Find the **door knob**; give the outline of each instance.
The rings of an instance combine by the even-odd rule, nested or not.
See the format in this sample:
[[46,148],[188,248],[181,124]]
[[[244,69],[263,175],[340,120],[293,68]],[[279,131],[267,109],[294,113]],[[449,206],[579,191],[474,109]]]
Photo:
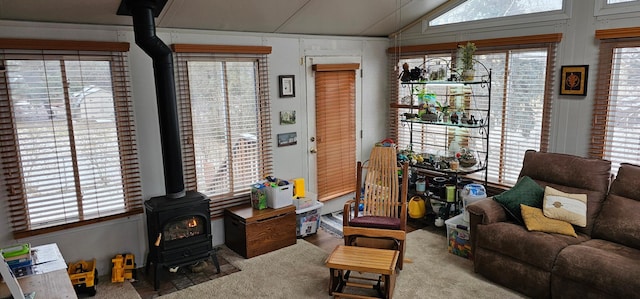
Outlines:
[[310,151],[310,153],[315,153],[313,154],[317,153],[317,149],[315,148],[311,148]]

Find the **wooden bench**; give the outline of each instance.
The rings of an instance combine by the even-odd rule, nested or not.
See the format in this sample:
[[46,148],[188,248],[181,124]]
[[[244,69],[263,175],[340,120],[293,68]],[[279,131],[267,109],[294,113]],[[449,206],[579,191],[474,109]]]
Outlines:
[[[399,257],[399,251],[393,250],[352,246],[338,245],[326,260],[326,266],[330,268],[330,273],[329,294],[335,297],[350,298],[392,298],[395,283],[397,262]],[[372,289],[377,290],[379,297],[374,297],[355,294],[343,293],[344,286]],[[351,275],[351,271],[379,274],[378,278],[376,279],[370,277],[356,276]]]

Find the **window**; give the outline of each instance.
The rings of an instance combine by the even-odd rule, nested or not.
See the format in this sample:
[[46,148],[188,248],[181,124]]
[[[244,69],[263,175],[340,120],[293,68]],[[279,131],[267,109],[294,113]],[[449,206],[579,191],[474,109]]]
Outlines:
[[628,2],[639,1],[637,0],[607,0],[607,4],[612,4]]
[[[11,40],[2,43],[4,48],[0,53],[0,63],[5,66],[6,72],[0,74],[0,101],[2,150],[2,163],[10,208],[10,215],[15,237],[18,238],[142,212],[142,203],[132,107],[129,95],[129,85],[126,60],[129,47],[128,43],[113,43]],[[74,50],[72,46],[81,47],[82,51]],[[60,50],[40,50],[39,47]]]
[[430,21],[428,26],[434,26],[458,23],[489,19],[494,19],[504,17],[563,10],[563,0],[511,0],[507,1],[501,0],[495,0],[491,1],[483,0],[468,0]]
[[623,14],[627,14],[640,11],[640,0],[596,0],[595,5],[594,12],[598,19],[607,20],[609,19],[609,15]]
[[[502,40],[476,42],[478,49],[475,54],[476,70],[482,69],[477,62],[492,70],[492,79],[488,168],[488,182],[503,185],[511,185],[516,182],[521,168],[524,153],[527,149],[546,150],[548,146],[550,114],[554,73],[555,49],[559,36],[549,37],[550,42],[544,44],[523,42],[523,45],[502,45]],[[391,123],[397,123],[391,134],[397,138],[399,148],[406,148],[409,144],[409,128],[399,121],[406,112],[416,111],[417,106],[411,105],[411,99],[407,97],[409,91],[398,80],[398,72],[394,71],[392,78],[392,98],[397,100],[392,105]],[[426,45],[424,52],[404,53],[394,66],[396,71],[406,62],[413,68],[424,64],[423,68],[430,71],[450,67],[452,61],[456,61],[457,50],[443,52],[429,51],[428,48],[442,48],[442,45]],[[435,146],[413,150],[417,152],[432,152],[439,149],[435,145],[446,144],[446,130],[454,130],[448,127],[435,125],[428,132],[440,130],[442,134],[429,134],[422,132],[419,137],[413,132],[413,138],[421,138],[425,144]],[[484,97],[475,95],[472,105],[480,108],[488,105]],[[518,38],[513,38],[511,43],[518,43]],[[475,178],[484,178],[480,174],[476,173]],[[454,50],[457,45],[450,45]],[[468,90],[464,92],[481,92]],[[444,140],[434,140],[439,137]],[[442,87],[428,87],[433,88],[446,88]]]
[[[594,114],[591,137],[590,156],[610,160],[612,164],[612,173],[616,174],[621,162],[640,164],[640,102],[640,87],[638,83],[640,79],[640,38],[616,38],[612,35],[608,38],[601,41],[600,48],[599,67],[593,115]],[[615,33],[616,29],[599,31],[601,33]],[[640,32],[636,30],[633,34],[637,37]]]
[[272,166],[270,118],[267,64],[266,54],[270,53],[271,47],[231,47],[184,45],[173,45],[177,60],[176,65],[178,84],[178,101],[180,108],[180,116],[185,179],[186,189],[200,191],[211,198],[211,217],[221,217],[225,208],[248,202],[251,185],[268,175],[272,175]]

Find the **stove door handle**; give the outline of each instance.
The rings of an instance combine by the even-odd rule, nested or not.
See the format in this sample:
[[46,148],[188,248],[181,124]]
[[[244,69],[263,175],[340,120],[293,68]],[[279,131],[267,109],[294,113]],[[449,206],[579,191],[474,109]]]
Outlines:
[[160,244],[162,237],[162,233],[159,233],[157,238],[154,244],[157,248],[158,246],[159,248]]

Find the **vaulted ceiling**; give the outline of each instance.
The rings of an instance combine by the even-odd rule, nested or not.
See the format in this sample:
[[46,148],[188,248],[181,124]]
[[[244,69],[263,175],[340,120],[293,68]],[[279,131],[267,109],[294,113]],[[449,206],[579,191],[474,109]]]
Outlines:
[[[448,0],[167,0],[163,10],[156,19],[156,27],[267,33],[324,35],[351,36],[387,36],[412,23]],[[115,14],[122,0],[0,0],[0,20],[32,21],[81,24],[112,25],[132,25],[132,17]]]

